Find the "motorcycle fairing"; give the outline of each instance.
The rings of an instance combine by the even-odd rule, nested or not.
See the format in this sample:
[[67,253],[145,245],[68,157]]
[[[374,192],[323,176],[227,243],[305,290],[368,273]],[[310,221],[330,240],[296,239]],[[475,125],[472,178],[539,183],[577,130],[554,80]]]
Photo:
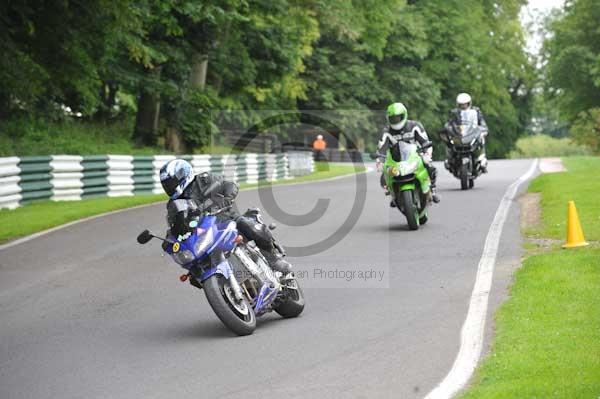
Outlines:
[[[426,168],[420,155],[418,154],[416,145],[400,141],[396,144],[399,148],[400,161],[395,161],[391,149],[387,149],[386,158],[384,164],[385,178],[387,186],[392,188],[395,178],[398,176],[407,176],[411,174],[419,181],[421,191],[425,194],[430,191],[430,178]],[[417,187],[414,181],[408,182],[399,182],[401,191],[413,190]],[[394,175],[397,170],[397,176]]]
[[[188,238],[182,241],[177,241],[173,235],[168,238],[174,243],[167,246],[166,251],[173,259],[177,263],[188,270],[196,263],[203,261],[214,251],[231,251],[235,246],[235,240],[238,234],[235,221],[229,221],[218,223],[216,216],[208,216],[202,218],[200,224]],[[185,261],[186,254],[189,258],[189,254],[191,254],[189,261]],[[208,240],[207,246],[203,244],[202,240]]]

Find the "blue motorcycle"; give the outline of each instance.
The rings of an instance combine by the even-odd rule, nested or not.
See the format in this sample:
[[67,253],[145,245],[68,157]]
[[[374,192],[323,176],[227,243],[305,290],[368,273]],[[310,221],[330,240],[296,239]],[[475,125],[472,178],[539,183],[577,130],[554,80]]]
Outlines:
[[278,272],[273,271],[255,243],[247,240],[238,233],[235,221],[218,221],[217,215],[229,208],[223,208],[212,212],[207,210],[190,223],[191,231],[184,237],[176,237],[170,234],[165,238],[154,235],[148,230],[144,230],[137,238],[138,243],[145,244],[153,238],[163,241],[163,250],[171,256],[174,261],[188,272],[180,277],[182,282],[189,280],[190,284],[204,291],[210,305],[217,316],[230,330],[239,335],[250,335],[255,330],[257,317],[273,310],[285,318],[297,317],[304,310],[304,297],[296,279],[291,273],[285,276]]

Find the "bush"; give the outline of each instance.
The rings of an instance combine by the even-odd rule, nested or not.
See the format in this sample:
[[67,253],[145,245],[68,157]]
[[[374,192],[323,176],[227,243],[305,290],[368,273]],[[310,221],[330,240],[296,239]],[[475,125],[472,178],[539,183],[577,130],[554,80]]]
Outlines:
[[582,145],[588,146],[594,153],[600,153],[600,108],[593,108],[580,114],[572,127],[570,132],[574,141]]
[[591,153],[590,148],[575,143],[569,138],[556,138],[545,135],[536,135],[518,138],[514,150],[509,153],[508,158],[525,158],[548,157],[559,156],[586,155]]

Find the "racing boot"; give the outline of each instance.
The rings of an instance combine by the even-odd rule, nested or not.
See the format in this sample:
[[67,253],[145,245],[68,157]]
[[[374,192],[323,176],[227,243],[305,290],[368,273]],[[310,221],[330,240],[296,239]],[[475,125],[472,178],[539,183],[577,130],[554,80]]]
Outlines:
[[437,193],[436,185],[437,177],[437,169],[430,163],[425,165],[427,169],[428,173],[430,177],[430,186],[432,197],[432,199],[434,203],[438,203],[440,202],[440,198]]
[[433,183],[431,186],[431,189],[432,199],[434,203],[439,203],[440,201],[440,197],[438,196],[436,187]]
[[278,250],[274,249],[270,251],[265,250],[261,248],[261,252],[269,264],[269,265],[273,270],[281,272],[284,276],[292,272],[292,265],[284,259],[284,255],[281,254]]
[[488,168],[487,170],[488,162],[487,158],[484,152],[480,158],[480,168],[483,173],[488,173]]

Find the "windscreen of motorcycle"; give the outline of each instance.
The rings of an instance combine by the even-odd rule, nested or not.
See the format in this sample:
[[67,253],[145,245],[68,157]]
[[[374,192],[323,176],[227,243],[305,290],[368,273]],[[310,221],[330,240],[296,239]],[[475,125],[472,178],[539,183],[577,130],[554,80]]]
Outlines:
[[462,135],[461,139],[463,144],[469,144],[479,137],[481,131],[479,126],[477,125],[469,124],[471,125],[463,125],[462,128]]
[[476,110],[472,109],[468,109],[466,110],[461,110],[460,113],[460,117],[461,125],[473,125],[477,126],[478,124],[478,115]]
[[401,141],[398,144],[398,148],[400,155],[400,161],[405,161],[409,159],[411,155],[412,154],[417,151],[417,147],[416,144],[408,143]]

